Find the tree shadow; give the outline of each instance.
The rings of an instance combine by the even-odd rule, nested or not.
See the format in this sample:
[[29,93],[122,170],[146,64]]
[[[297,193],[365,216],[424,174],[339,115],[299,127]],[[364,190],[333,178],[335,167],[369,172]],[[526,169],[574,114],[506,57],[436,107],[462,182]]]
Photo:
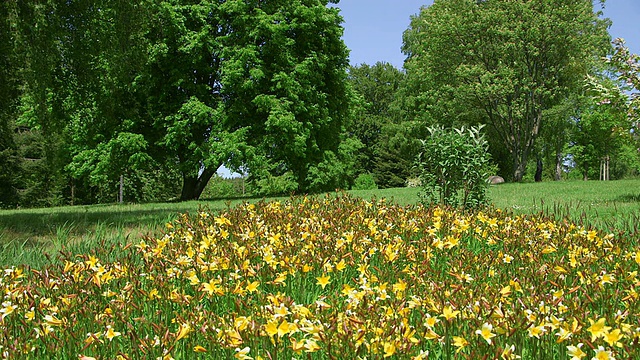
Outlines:
[[173,217],[179,212],[175,210],[152,209],[148,210],[112,211],[83,211],[58,213],[54,212],[45,213],[41,212],[22,212],[7,214],[0,213],[0,229],[8,232],[29,234],[35,236],[45,236],[55,234],[57,229],[65,228],[74,233],[81,233],[92,229],[101,224],[124,227],[139,226],[151,226],[158,223],[159,219]]
[[640,202],[640,193],[636,194],[627,194],[619,196],[614,200],[620,202],[629,203]]
[[173,221],[182,213],[194,213],[200,210],[215,212],[236,206],[244,202],[258,202],[265,197],[239,197],[204,199],[198,201],[176,202],[172,201],[161,203],[120,205],[104,204],[44,209],[29,209],[0,211],[0,244],[15,240],[28,246],[35,246],[39,243],[61,235],[78,238],[89,235],[98,235],[106,233],[131,233],[137,236],[161,231],[167,223]]

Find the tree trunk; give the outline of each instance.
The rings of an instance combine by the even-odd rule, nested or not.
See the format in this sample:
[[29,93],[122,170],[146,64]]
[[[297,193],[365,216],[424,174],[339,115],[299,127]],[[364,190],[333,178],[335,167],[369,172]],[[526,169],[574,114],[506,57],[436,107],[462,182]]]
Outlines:
[[523,179],[525,173],[526,165],[526,164],[522,162],[519,162],[514,165],[514,182],[521,182]]
[[588,166],[585,161],[585,163],[583,171],[583,179],[584,181],[588,181]]
[[198,200],[200,197],[204,189],[213,175],[216,173],[217,168],[205,168],[199,176],[192,176],[183,174],[183,185],[180,199],[181,201],[194,200]]
[[600,180],[603,181],[608,181],[610,180],[609,173],[609,167],[610,157],[607,155],[601,159],[600,170]]
[[542,159],[538,158],[536,164],[536,171],[534,179],[535,179],[535,182],[540,182],[542,181],[543,167]]
[[[509,151],[511,155],[513,163],[513,180],[516,182],[521,182],[524,176],[529,156],[534,148],[535,141],[538,135],[542,118],[542,112],[538,112],[537,115],[524,121],[528,124],[524,129],[512,129],[518,121],[514,119],[509,118],[506,124],[497,124],[497,122],[492,120],[493,125],[500,135],[504,142],[504,144]],[[489,114],[491,119],[491,111]]]
[[121,205],[123,203],[124,187],[124,175],[120,175],[119,182],[119,186],[118,201]]
[[558,152],[557,154],[556,152],[556,162],[554,179],[555,181],[559,181],[562,180],[562,157],[563,159],[562,153]]

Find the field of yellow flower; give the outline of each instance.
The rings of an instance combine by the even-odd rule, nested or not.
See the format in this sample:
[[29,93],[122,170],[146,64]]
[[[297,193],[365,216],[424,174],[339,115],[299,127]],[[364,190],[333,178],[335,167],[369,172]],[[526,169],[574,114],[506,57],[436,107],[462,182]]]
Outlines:
[[40,269],[9,268],[1,273],[2,303],[0,311],[0,353],[3,358],[108,359],[293,359],[517,359],[640,359],[640,310],[638,297],[640,249],[637,239],[616,237],[562,222],[508,214],[495,209],[472,213],[418,206],[401,207],[382,200],[367,201],[342,195],[245,204],[215,214],[202,210],[167,225],[165,236],[134,241],[117,261],[107,261],[109,249],[98,249],[94,253],[61,259],[60,264]]

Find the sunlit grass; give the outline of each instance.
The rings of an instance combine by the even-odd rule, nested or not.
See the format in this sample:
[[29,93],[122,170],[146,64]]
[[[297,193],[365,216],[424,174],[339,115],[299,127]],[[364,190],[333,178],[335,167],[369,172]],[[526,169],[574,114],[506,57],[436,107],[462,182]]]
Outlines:
[[[54,261],[61,250],[81,253],[98,246],[107,246],[137,239],[146,234],[158,234],[166,223],[176,218],[178,213],[195,213],[202,206],[206,206],[214,212],[240,203],[242,199],[173,203],[78,206],[43,209],[0,210],[0,266],[24,264],[39,267]],[[632,235],[640,233],[640,180],[622,180],[609,182],[589,181],[572,181],[514,184],[506,184],[489,187],[489,196],[496,207],[512,211],[517,214],[538,214],[542,212],[557,219],[568,217],[574,222],[587,227],[593,227],[616,233],[620,231]],[[396,188],[390,189],[349,191],[352,195],[366,199],[381,198],[402,205],[417,204],[419,188]],[[245,199],[251,203],[260,199]]]
[[[511,211],[517,214],[544,214],[558,219],[569,218],[574,222],[589,227],[593,227],[612,232],[623,232],[631,235],[640,233],[640,180],[619,180],[606,182],[598,181],[571,181],[528,183],[509,183],[488,187],[488,194],[492,204],[499,208]],[[373,198],[386,198],[402,205],[414,204],[418,202],[419,188],[396,188],[392,189],[350,191],[353,195],[368,199]]]

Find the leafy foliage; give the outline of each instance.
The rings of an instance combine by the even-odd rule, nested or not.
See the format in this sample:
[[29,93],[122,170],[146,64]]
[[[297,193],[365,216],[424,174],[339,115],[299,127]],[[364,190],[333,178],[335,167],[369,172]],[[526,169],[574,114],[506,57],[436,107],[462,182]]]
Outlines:
[[212,178],[209,182],[202,195],[203,198],[208,199],[225,199],[238,198],[251,195],[247,193],[246,183],[246,179],[238,177],[230,178],[224,178],[216,174]]
[[[186,1],[143,0],[95,3],[90,0],[67,2],[3,2],[3,14],[10,13],[1,30],[14,29],[15,41],[3,42],[19,60],[22,83],[7,81],[5,88],[19,93],[21,125],[44,134],[46,149],[54,149],[48,163],[56,165],[56,175],[62,183],[73,183],[71,194],[102,194],[101,186],[111,188],[120,176],[130,179],[148,177],[150,168],[160,168],[173,176],[157,178],[175,182],[174,172],[179,172],[182,184],[180,199],[197,199],[222,163],[234,170],[243,166],[256,181],[289,173],[296,190],[315,191],[331,188],[347,176],[336,167],[322,183],[309,175],[312,169],[325,166],[340,155],[341,130],[348,114],[351,100],[346,88],[347,49],[341,39],[342,31],[339,10],[320,0],[301,2],[275,1]],[[129,192],[137,199],[149,197],[142,182],[134,181]],[[89,201],[105,201],[109,196],[96,195]]]
[[417,114],[421,112],[429,115],[417,115],[443,123],[448,126],[487,124],[509,155],[514,180],[520,181],[544,123],[543,112],[559,103],[569,95],[581,90],[583,79],[599,56],[604,55],[608,48],[607,22],[598,18],[591,0],[574,0],[494,1],[455,0],[451,1],[437,1],[429,7],[424,7],[419,15],[412,18],[411,25],[404,35],[404,50],[408,57],[406,62],[408,102]]
[[422,142],[422,151],[419,155],[417,165],[420,170],[423,189],[422,195],[426,203],[435,203],[457,207],[474,208],[489,203],[486,195],[487,179],[494,169],[490,162],[490,156],[488,152],[488,144],[484,136],[480,131],[481,127],[462,128],[448,130],[441,127],[429,127],[430,136]]
[[17,101],[19,97],[18,85],[19,85],[18,67],[13,49],[15,41],[11,29],[12,12],[8,2],[3,1],[0,6],[0,130],[0,208],[15,207],[18,202],[17,183],[17,175],[20,169],[17,150],[13,132],[15,126],[14,119],[17,112]]
[[600,106],[611,107],[613,111],[621,112],[625,117],[627,121],[622,130],[626,132],[630,130],[631,134],[635,136],[637,141],[640,130],[640,91],[640,56],[636,54],[632,54],[626,46],[624,39],[619,38],[614,40],[614,52],[612,56],[606,59],[606,64],[613,68],[615,80],[618,82],[613,82],[608,79],[599,79],[593,76],[588,78],[587,87]]
[[590,178],[596,180],[599,176],[599,168],[601,160],[605,157],[615,158],[629,140],[620,136],[620,127],[625,121],[624,114],[614,109],[593,104],[591,108],[585,109],[580,116],[576,118],[576,130],[572,137],[572,145],[571,149],[577,169],[582,173],[584,179]]
[[353,187],[352,185],[352,190],[371,190],[378,189],[378,185],[377,185],[373,176],[374,175],[368,174],[360,174],[355,180]]
[[372,66],[365,64],[350,68],[348,80],[350,85],[354,90],[361,101],[357,105],[355,113],[351,122],[347,128],[347,133],[359,139],[364,146],[357,156],[358,160],[358,173],[363,174],[373,174],[377,184],[383,188],[404,186],[406,179],[412,175],[412,165],[419,149],[419,138],[425,135],[425,130],[423,125],[416,121],[403,118],[404,113],[400,90],[405,78],[405,74],[388,63],[379,62]]
[[251,190],[253,194],[260,196],[287,195],[293,194],[298,187],[298,185],[293,174],[289,172],[284,173],[284,174],[276,176],[268,174],[266,176],[252,182],[251,185]]

